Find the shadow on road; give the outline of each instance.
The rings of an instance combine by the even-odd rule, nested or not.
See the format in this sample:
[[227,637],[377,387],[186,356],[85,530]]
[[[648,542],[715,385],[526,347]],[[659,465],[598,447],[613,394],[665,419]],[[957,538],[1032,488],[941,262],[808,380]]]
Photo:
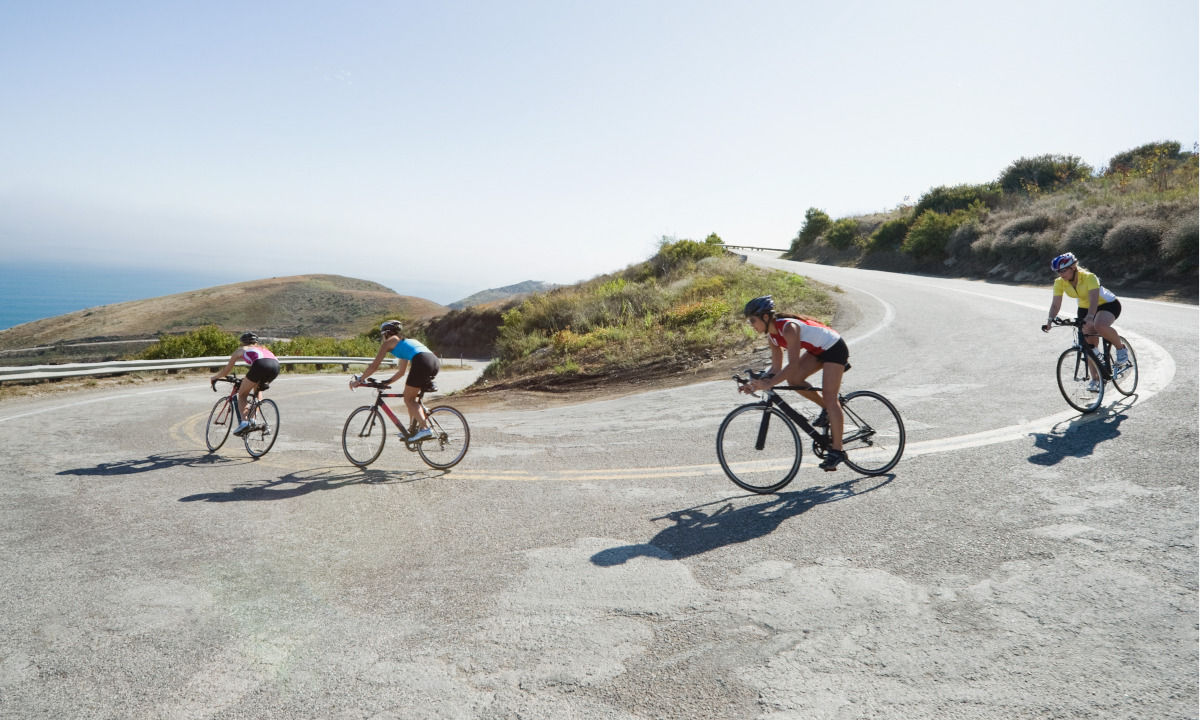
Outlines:
[[143,458],[104,463],[89,467],[64,470],[56,474],[60,475],[95,476],[110,476],[136,474],[184,466],[189,467],[200,467],[225,466],[250,462],[249,458],[229,458],[209,453],[179,452],[181,453],[153,454]]
[[338,468],[317,468],[290,473],[261,484],[239,486],[223,492],[201,493],[180,498],[180,502],[193,502],[197,501],[214,502],[257,501],[282,500],[299,497],[316,491],[331,490],[358,484],[386,484],[405,483],[445,476],[448,472],[435,470],[397,471]]
[[1039,451],[1028,458],[1031,463],[1044,466],[1052,466],[1069,457],[1079,458],[1092,455],[1097,445],[1103,442],[1117,438],[1120,434],[1119,426],[1128,417],[1125,412],[1137,396],[1131,396],[1112,406],[1092,414],[1078,416],[1056,424],[1048,433],[1033,433],[1034,443]]
[[[590,561],[595,565],[609,567],[622,564],[635,557],[644,556],[667,560],[692,556],[725,546],[748,541],[770,534],[784,521],[820,505],[856,497],[883,487],[894,479],[894,474],[871,478],[858,478],[828,487],[817,486],[802,491],[780,493],[767,501],[738,508],[726,500],[672,512],[652,520],[671,520],[676,524],[664,529],[645,544],[609,548],[593,555]],[[715,512],[707,512],[701,508],[723,503]]]

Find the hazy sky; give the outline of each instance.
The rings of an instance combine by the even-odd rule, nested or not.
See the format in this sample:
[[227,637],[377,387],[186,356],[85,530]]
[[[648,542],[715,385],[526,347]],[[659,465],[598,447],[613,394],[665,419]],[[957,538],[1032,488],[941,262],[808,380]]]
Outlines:
[[641,0],[503,2],[308,0],[229,2],[7,0],[0,4],[0,255],[11,259],[60,258],[195,270],[228,266],[237,279],[325,271],[376,280],[398,291],[448,303],[480,289],[531,279],[570,283],[649,258],[661,236],[701,239],[713,231],[729,242],[786,247],[813,205],[836,217],[890,209],[937,186],[992,181],[1015,159],[1050,153],[1076,155],[1095,167],[1144,142],[1175,139],[1190,149],[1200,137],[1200,24],[1196,0],[871,1]]

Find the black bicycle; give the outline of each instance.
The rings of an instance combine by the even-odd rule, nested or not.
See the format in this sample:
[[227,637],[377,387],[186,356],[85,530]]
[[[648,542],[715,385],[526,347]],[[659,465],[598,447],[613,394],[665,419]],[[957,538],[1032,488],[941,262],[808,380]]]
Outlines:
[[384,393],[390,386],[369,378],[361,384],[377,390],[375,404],[362,406],[352,411],[343,428],[342,443],[345,456],[354,465],[364,467],[375,461],[382,452],[388,432],[386,418],[390,419],[407,449],[418,453],[426,464],[437,469],[447,469],[458,463],[466,454],[470,441],[470,430],[464,415],[455,408],[443,405],[426,409],[422,402],[426,389],[420,391],[417,400],[425,414],[432,437],[420,440],[412,439],[419,432],[415,423],[406,428],[383,399],[402,397],[402,393]]
[[1118,366],[1115,360],[1115,352],[1108,340],[1101,338],[1102,350],[1088,343],[1087,338],[1101,336],[1083,333],[1083,319],[1052,318],[1050,326],[1066,326],[1075,328],[1075,344],[1060,354],[1057,365],[1057,382],[1064,399],[1073,408],[1084,413],[1094,412],[1102,404],[1106,385],[1110,381],[1123,396],[1133,395],[1138,383],[1138,366],[1135,352],[1131,344],[1124,336],[1119,336],[1127,351],[1128,360],[1126,364]]
[[[810,437],[813,454],[822,459],[831,447],[830,429],[825,422],[818,428],[779,396],[778,390],[821,391],[820,387],[778,386],[764,392],[760,401],[737,407],[727,415],[718,431],[716,441],[718,459],[727,476],[737,485],[751,492],[766,494],[780,490],[793,480],[801,465],[802,449],[801,430]],[[877,392],[861,390],[838,395],[844,418],[842,442],[846,465],[856,472],[871,476],[887,473],[897,464],[903,453],[906,435],[903,421],[893,404]],[[740,388],[754,379],[766,377],[767,373],[747,370],[747,376],[733,375]]]
[[[262,457],[272,448],[278,434],[280,417],[277,405],[271,399],[261,399],[259,394],[270,386],[263,382],[247,396],[247,418],[251,423],[250,427],[240,435],[247,451],[254,458]],[[240,423],[242,419],[239,412],[237,393],[244,379],[232,374],[217,381],[232,383],[231,392],[217,401],[210,412],[206,426],[205,437],[207,448],[214,453],[226,442],[234,424]],[[214,382],[211,387],[216,391]]]

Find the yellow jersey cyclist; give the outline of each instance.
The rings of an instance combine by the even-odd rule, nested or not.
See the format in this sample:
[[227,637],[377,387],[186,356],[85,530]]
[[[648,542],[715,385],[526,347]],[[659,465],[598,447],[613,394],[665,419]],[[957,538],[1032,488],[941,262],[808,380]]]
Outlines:
[[428,348],[418,341],[404,336],[402,323],[394,319],[381,324],[381,346],[375,358],[362,374],[353,378],[349,384],[351,389],[358,387],[379,368],[385,356],[390,353],[399,360],[397,372],[383,384],[390,385],[408,373],[403,393],[403,397],[410,419],[420,428],[408,441],[422,441],[433,436],[417,398],[422,390],[432,387],[433,381],[440,369],[440,361]]
[[[1112,323],[1121,315],[1122,305],[1113,292],[1102,286],[1097,275],[1080,266],[1077,258],[1071,251],[1055,256],[1051,263],[1051,268],[1057,275],[1053,287],[1053,296],[1046,325],[1041,326],[1044,333],[1049,331],[1051,322],[1058,314],[1064,294],[1077,299],[1078,306],[1077,318],[1084,320],[1083,332],[1089,336],[1087,340],[1093,347],[1098,344],[1098,335],[1108,341],[1116,350],[1114,373],[1120,374],[1129,364],[1127,350],[1121,340],[1119,333]],[[1095,392],[1100,389],[1100,381],[1094,376],[1089,385],[1089,390]]]

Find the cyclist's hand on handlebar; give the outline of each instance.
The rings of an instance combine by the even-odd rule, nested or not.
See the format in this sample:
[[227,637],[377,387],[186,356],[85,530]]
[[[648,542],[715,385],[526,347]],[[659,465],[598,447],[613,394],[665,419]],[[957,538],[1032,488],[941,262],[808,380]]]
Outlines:
[[1047,324],[1042,325],[1041,328],[1042,332],[1047,333],[1048,333],[1051,326],[1048,322]]
[[363,384],[359,376],[355,375],[351,377],[349,383],[349,387],[352,391]]

